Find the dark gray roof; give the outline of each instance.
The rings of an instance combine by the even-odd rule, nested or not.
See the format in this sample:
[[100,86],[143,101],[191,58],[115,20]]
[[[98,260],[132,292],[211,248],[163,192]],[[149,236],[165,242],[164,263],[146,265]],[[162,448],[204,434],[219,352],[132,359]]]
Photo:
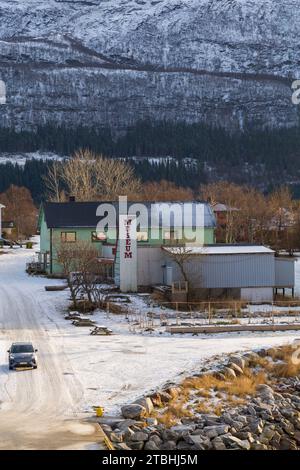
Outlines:
[[97,223],[99,222],[100,218],[96,216],[96,212],[99,202],[77,202],[55,203],[50,202],[43,205],[44,212],[46,223],[48,228],[73,228],[96,227]]
[[[95,228],[102,218],[96,215],[97,208],[102,204],[113,204],[118,218],[119,204],[116,202],[94,201],[92,202],[74,202],[56,203],[48,202],[43,205],[46,223],[48,228]],[[191,214],[192,226],[196,226],[196,218],[195,214],[197,206],[202,205],[204,210],[204,227],[215,227],[215,218],[212,210],[209,204],[205,202],[194,201],[188,202],[136,202],[128,201],[128,208],[134,204],[142,204],[147,207],[149,216],[149,225],[150,227],[151,207],[153,216],[152,221],[152,226],[163,226],[162,217],[159,211],[159,204],[169,206],[172,204],[178,204],[183,207],[184,214]],[[171,226],[174,219],[171,215]]]

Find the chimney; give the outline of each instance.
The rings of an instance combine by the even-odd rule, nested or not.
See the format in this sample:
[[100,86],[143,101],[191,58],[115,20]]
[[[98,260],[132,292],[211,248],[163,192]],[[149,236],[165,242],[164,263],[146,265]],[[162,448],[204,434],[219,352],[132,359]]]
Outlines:
[[69,198],[69,202],[76,202],[76,200],[75,196],[70,196]]

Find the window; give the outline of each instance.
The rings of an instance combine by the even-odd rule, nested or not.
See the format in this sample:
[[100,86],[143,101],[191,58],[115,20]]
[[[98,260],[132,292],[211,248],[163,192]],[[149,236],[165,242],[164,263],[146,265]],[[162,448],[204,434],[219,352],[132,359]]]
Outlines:
[[107,240],[107,236],[106,233],[102,232],[98,232],[94,231],[91,235],[92,242],[98,242],[105,241]]
[[76,232],[61,232],[61,241],[64,242],[72,243],[76,242]]
[[136,238],[138,242],[139,242],[143,241],[144,242],[148,241],[148,232],[136,232]]
[[12,354],[29,353],[33,353],[34,351],[34,349],[32,345],[30,344],[15,344],[11,347],[10,351]]
[[171,229],[170,231],[164,231],[164,235],[163,236],[164,240],[168,241],[173,240],[177,240],[178,238],[178,232],[174,230]]

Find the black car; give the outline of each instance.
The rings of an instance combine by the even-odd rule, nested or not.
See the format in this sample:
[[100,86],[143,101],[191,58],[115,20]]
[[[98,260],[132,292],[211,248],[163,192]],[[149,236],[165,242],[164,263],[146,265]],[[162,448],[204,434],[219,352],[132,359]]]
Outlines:
[[27,368],[29,367],[35,369],[37,368],[37,359],[36,355],[37,349],[34,349],[32,343],[19,342],[17,343],[13,343],[8,351],[9,357],[9,369],[12,370],[18,368]]

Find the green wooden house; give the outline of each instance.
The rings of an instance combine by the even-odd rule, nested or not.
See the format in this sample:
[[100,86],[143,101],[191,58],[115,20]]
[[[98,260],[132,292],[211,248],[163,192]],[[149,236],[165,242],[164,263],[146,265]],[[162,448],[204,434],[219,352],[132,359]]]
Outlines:
[[[40,245],[40,260],[49,274],[59,274],[62,270],[56,259],[56,249],[62,243],[75,243],[79,241],[89,242],[99,250],[99,258],[105,258],[118,260],[118,242],[120,207],[118,202],[77,202],[73,200],[69,202],[59,203],[46,202],[41,207],[39,217]],[[196,244],[213,244],[215,240],[215,218],[210,205],[205,202],[191,201],[193,202],[172,202],[168,203],[150,202],[142,203],[149,215],[144,226],[138,224],[137,235],[137,246],[158,246],[180,244],[186,244],[196,232]],[[106,215],[97,215],[99,205],[113,206],[116,216],[113,223],[106,225],[102,231],[97,230],[97,225]],[[181,233],[182,225],[172,214],[170,223],[165,224],[171,208],[171,215],[174,204],[183,214],[189,211],[191,215],[184,227],[184,237]],[[141,204],[128,202],[129,213]],[[199,208],[203,216],[200,223],[194,215]],[[153,223],[153,214],[157,214],[155,218]]]

